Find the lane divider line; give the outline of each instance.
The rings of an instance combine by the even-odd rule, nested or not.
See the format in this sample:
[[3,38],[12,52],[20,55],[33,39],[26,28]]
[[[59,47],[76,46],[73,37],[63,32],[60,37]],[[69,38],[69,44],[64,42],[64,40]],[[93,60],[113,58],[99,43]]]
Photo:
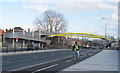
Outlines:
[[40,69],[33,72],[32,73],[38,72],[43,70],[51,68],[57,66],[59,64],[55,64],[41,69]]
[[81,58],[85,56],[80,56]]
[[69,60],[65,61],[68,62],[75,60],[73,59]]

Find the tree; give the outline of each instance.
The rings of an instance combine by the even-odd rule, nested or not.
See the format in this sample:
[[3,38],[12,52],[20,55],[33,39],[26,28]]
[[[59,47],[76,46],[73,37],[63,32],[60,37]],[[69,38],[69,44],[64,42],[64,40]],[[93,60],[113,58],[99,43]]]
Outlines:
[[37,27],[39,29],[43,31],[46,31],[48,33],[62,33],[67,31],[67,25],[68,21],[65,20],[64,15],[59,13],[59,12],[51,10],[48,10],[43,13],[43,18],[37,17],[36,18],[34,22],[34,23]]

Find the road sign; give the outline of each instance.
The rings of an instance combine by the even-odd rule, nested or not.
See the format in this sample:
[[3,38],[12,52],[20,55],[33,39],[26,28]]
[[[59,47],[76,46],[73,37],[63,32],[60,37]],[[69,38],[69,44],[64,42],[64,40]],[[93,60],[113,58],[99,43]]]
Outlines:
[[16,42],[18,42],[18,37],[16,37]]

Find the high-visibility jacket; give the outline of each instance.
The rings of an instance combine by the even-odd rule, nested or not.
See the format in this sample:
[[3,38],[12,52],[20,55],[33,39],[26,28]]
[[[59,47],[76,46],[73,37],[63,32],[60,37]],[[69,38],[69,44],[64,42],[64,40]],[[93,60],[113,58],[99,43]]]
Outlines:
[[76,51],[80,50],[80,46],[76,44],[76,45],[73,46],[73,50],[78,50]]
[[79,50],[79,45],[75,45],[75,49],[78,50]]

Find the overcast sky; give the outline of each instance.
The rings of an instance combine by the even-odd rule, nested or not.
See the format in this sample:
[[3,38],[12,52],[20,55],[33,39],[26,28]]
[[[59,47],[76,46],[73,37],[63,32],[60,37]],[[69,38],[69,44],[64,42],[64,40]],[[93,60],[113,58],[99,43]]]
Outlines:
[[29,28],[34,29],[33,21],[34,21],[36,16],[42,16],[42,13],[47,10],[51,9],[57,11],[65,16],[65,19],[69,21],[68,28],[68,32],[77,32],[90,33],[94,34],[103,35],[105,34],[105,24],[107,24],[107,35],[117,36],[118,26],[118,0],[34,0],[1,0],[0,3],[0,28],[2,29],[6,29],[17,27],[21,27],[25,29]]

